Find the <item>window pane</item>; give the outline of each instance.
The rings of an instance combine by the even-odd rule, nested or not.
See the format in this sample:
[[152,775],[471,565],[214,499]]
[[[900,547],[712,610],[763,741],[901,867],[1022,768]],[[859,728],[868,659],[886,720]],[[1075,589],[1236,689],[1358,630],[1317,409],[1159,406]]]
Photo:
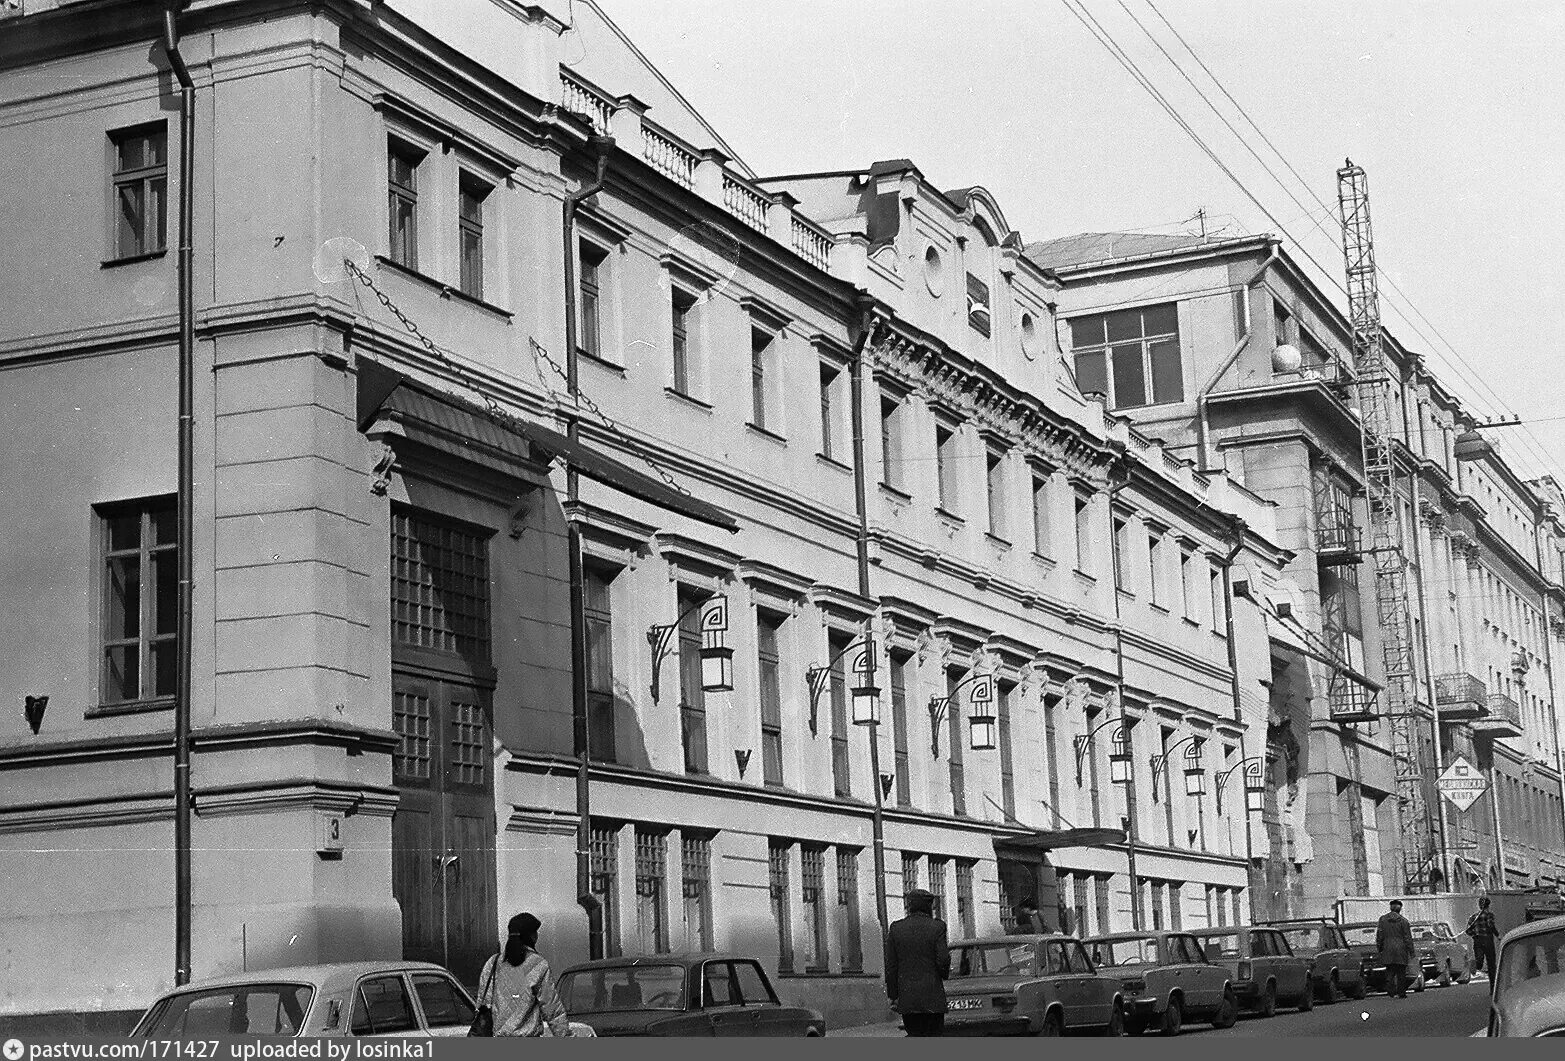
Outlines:
[[1114,382],[1113,401],[1114,409],[1146,405],[1146,388],[1141,343],[1116,346],[1112,348],[1112,362]]
[[106,700],[116,702],[136,700],[140,698],[139,643],[126,646],[117,646],[106,649],[107,671],[103,695]]
[[142,232],[142,240],[144,251],[148,253],[164,249],[166,242],[165,238],[166,200],[166,180],[162,177],[146,181],[144,185],[144,195],[146,202],[146,222]]
[[1083,394],[1097,393],[1108,394],[1106,362],[1106,353],[1102,350],[1085,353],[1078,353],[1075,358],[1075,373],[1078,386]]
[[108,562],[110,578],[108,609],[105,634],[109,640],[117,640],[140,637],[141,599],[140,564],[138,556],[112,558]]
[[481,298],[483,294],[483,252],[481,231],[477,231],[464,227],[460,234],[461,239],[460,284],[463,292],[476,298]]
[[144,253],[142,238],[145,222],[144,188],[140,181],[118,186],[119,218],[117,248],[119,256],[125,257]]
[[177,640],[171,637],[155,642],[151,647],[154,688],[150,691],[153,696],[161,697],[177,695]]
[[[386,976],[367,980],[361,986],[362,998],[366,1008],[367,1021],[375,1034],[415,1030],[416,1024],[407,994],[400,976]],[[355,1024],[359,1023],[355,1013]]]
[[172,545],[177,543],[177,509],[172,505],[150,513],[150,520],[152,527],[152,545]]
[[428,1027],[464,1026],[470,1024],[474,1015],[473,1011],[448,977],[430,974],[413,976],[414,989],[419,998]]
[[1141,338],[1141,310],[1124,310],[1111,313],[1105,315],[1107,339],[1110,343]]
[[764,979],[754,963],[747,961],[733,962],[734,979],[745,1005],[774,1005],[778,1002],[775,996],[768,988]]
[[170,549],[152,555],[150,559],[153,568],[155,592],[151,631],[156,634],[177,634],[178,606],[178,567],[177,554]]
[[1141,310],[1143,334],[1147,336],[1156,336],[1177,333],[1177,303],[1170,303],[1157,306],[1146,307]]
[[1178,339],[1157,342],[1150,344],[1150,355],[1153,384],[1153,401],[1159,403],[1183,401],[1183,386],[1179,344]]
[[1079,351],[1083,348],[1102,344],[1104,340],[1104,319],[1101,315],[1071,320],[1070,325],[1072,333],[1072,345],[1074,349]]

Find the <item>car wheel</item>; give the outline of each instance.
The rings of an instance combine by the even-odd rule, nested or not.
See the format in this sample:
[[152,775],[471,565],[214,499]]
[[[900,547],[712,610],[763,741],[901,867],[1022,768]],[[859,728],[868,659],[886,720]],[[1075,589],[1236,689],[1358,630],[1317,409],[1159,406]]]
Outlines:
[[1303,990],[1296,1006],[1297,1012],[1306,1013],[1313,1010],[1315,1001],[1315,994],[1313,984],[1307,979],[1305,989]]
[[1162,1015],[1159,1028],[1159,1034],[1166,1037],[1178,1036],[1182,1029],[1182,1008],[1180,1000],[1171,997]]
[[1122,1037],[1125,1033],[1125,1020],[1122,1002],[1116,1001],[1113,1007],[1109,1023],[1104,1028],[1102,1034],[1106,1037]]
[[1337,972],[1334,970],[1326,980],[1321,999],[1322,1003],[1329,1005],[1340,1001],[1343,997]]
[[1225,988],[1219,1008],[1212,1020],[1212,1026],[1216,1029],[1225,1029],[1233,1027],[1237,1021],[1239,1013],[1239,1004],[1235,994],[1231,988]]
[[1045,1017],[1039,1035],[1046,1037],[1059,1037],[1064,1035],[1064,1027],[1062,1015],[1058,1009],[1048,1011]]
[[1269,1018],[1275,1015],[1277,1002],[1277,994],[1275,981],[1269,981],[1264,990],[1258,1010],[1259,1015],[1264,1018]]
[[1438,978],[1438,985],[1442,987],[1446,987],[1450,986],[1454,979],[1453,974],[1449,960],[1447,960]]

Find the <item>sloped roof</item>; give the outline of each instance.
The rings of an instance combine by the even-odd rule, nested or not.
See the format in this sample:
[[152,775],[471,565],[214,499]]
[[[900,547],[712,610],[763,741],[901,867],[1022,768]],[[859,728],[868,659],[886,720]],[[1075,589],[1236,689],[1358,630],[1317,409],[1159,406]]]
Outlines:
[[1195,234],[1160,234],[1125,232],[1094,232],[1035,242],[1026,246],[1025,253],[1035,264],[1048,269],[1057,269],[1106,260],[1135,257],[1201,245],[1212,241]]

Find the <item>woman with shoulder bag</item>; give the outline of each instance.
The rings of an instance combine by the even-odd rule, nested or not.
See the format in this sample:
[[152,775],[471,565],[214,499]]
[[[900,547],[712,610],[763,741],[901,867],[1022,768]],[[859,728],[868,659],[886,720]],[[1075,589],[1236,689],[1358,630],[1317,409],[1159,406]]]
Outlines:
[[503,952],[491,957],[485,966],[480,981],[484,986],[477,1001],[480,1007],[491,1008],[494,1036],[538,1037],[543,1036],[568,1037],[572,1035],[568,1016],[558,996],[548,962],[536,949],[541,922],[530,913],[519,913],[508,922],[508,936]]

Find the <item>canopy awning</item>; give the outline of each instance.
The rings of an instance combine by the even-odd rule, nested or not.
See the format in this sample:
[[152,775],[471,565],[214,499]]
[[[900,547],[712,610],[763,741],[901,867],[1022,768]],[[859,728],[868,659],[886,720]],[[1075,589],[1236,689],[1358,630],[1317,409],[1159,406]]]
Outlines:
[[1291,621],[1268,615],[1265,619],[1270,643],[1275,648],[1280,648],[1322,663],[1356,683],[1376,692],[1382,691],[1383,686],[1311,644],[1301,631],[1294,629]]
[[1063,830],[1039,830],[1021,835],[996,836],[995,843],[997,848],[1043,851],[1074,847],[1094,847],[1125,843],[1126,835],[1124,829],[1100,828],[1074,828]]
[[736,533],[740,527],[734,517],[722,509],[680,491],[566,435],[508,413],[498,420],[481,406],[417,382],[378,363],[360,357],[358,367],[357,420],[362,431],[381,418],[400,424],[410,438],[463,459],[476,455],[475,450],[487,450],[522,462],[561,458],[582,475],[664,509]]

